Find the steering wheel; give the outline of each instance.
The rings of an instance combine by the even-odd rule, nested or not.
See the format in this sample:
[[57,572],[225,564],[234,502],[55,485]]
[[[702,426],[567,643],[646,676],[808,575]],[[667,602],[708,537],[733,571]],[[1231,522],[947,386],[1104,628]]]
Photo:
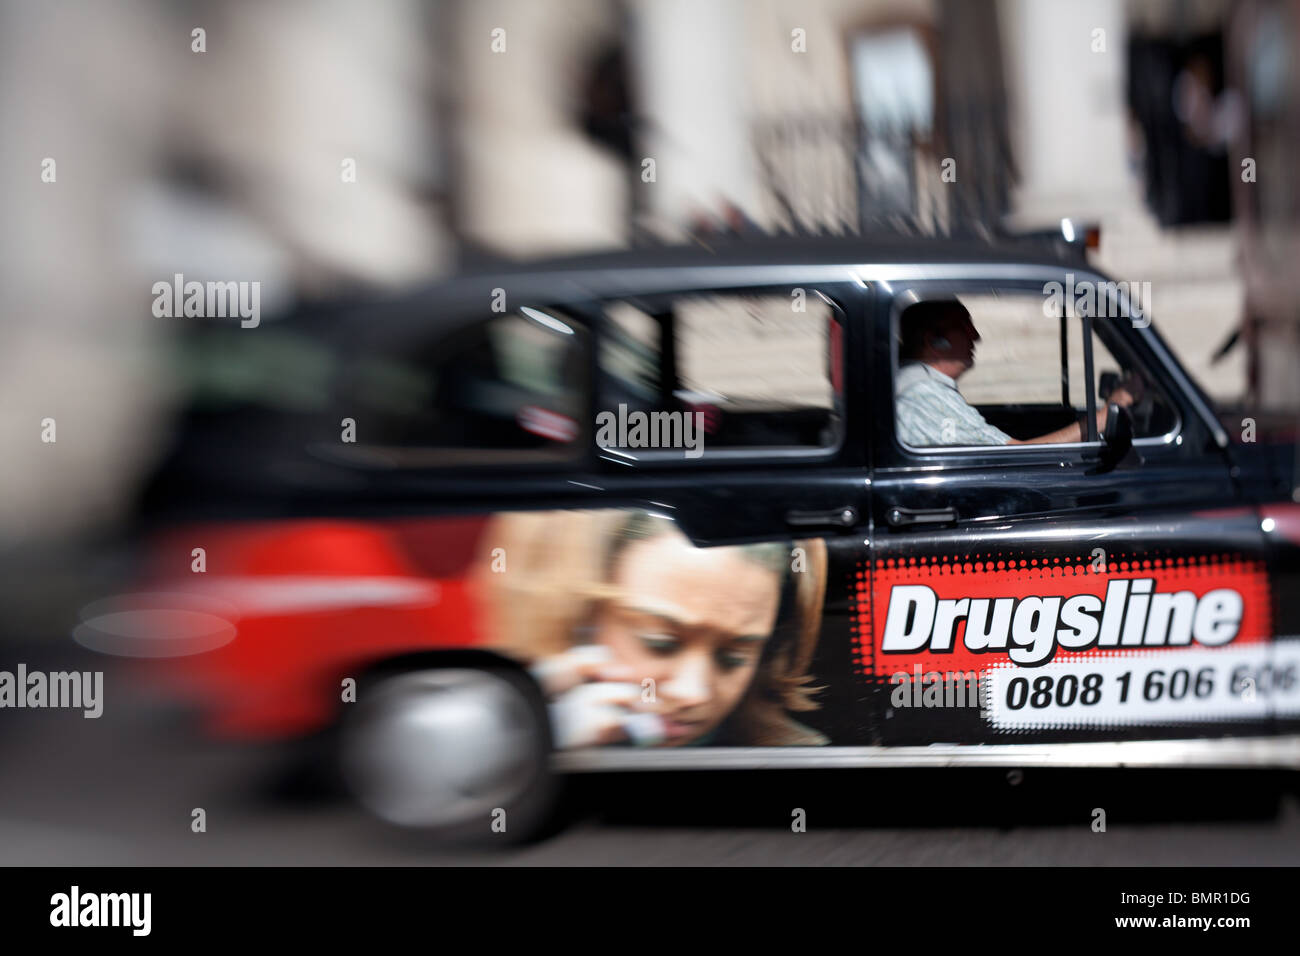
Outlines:
[[1137,369],[1125,369],[1122,378],[1118,373],[1112,372],[1103,373],[1100,378],[1098,393],[1100,399],[1104,402],[1108,401],[1116,389],[1123,388],[1133,399],[1133,403],[1127,407],[1134,433],[1138,435],[1146,435],[1150,433],[1151,422],[1155,411],[1155,404],[1153,392],[1143,375]]

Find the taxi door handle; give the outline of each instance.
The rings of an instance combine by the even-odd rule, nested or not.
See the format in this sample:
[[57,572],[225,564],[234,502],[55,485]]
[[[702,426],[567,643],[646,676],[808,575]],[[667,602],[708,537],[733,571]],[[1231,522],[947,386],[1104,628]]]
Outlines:
[[858,512],[851,505],[826,511],[791,511],[786,513],[786,520],[789,525],[795,527],[828,527],[848,529],[854,527],[858,521]]
[[888,523],[892,527],[908,527],[920,525],[938,525],[955,523],[958,519],[957,510],[952,507],[929,509],[910,509],[894,507],[889,509],[887,516]]

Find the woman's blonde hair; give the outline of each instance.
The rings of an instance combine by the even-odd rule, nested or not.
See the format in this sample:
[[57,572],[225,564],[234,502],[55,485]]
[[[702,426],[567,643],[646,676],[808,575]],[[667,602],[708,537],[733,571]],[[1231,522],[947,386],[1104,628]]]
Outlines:
[[[482,537],[475,586],[484,611],[490,645],[529,663],[564,651],[574,645],[576,632],[593,622],[600,603],[616,593],[610,582],[621,551],[633,542],[681,532],[672,521],[642,511],[609,509],[596,511],[556,511],[502,514],[491,519]],[[774,571],[782,585],[782,598],[776,624],[748,692],[720,729],[718,743],[795,746],[827,743],[825,737],[791,720],[789,713],[818,709],[809,671],[819,636],[826,577],[826,551],[822,540],[798,541],[803,553],[798,572],[788,548],[777,542],[733,546],[744,556]]]

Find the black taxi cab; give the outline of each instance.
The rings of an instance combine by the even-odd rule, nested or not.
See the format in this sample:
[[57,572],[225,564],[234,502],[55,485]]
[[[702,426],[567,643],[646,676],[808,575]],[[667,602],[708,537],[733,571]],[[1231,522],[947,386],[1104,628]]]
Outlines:
[[[395,824],[456,831],[538,819],[557,773],[631,769],[962,765],[1300,765],[1300,508],[1294,496],[1294,449],[1247,416],[1223,418],[1156,332],[1148,289],[1102,275],[1070,246],[1009,241],[972,243],[893,237],[629,251],[461,276],[429,289],[250,328],[205,333],[190,365],[196,397],[172,450],[141,503],[151,556],[130,610],[169,594],[198,622],[149,657],[203,711],[210,732],[234,738],[301,738],[335,726],[343,776],[364,806]],[[77,639],[113,654],[138,652],[89,620]]]

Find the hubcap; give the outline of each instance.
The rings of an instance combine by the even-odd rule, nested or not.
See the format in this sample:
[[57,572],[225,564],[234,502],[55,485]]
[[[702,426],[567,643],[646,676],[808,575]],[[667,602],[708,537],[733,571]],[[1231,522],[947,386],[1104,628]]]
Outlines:
[[492,809],[509,806],[534,779],[545,756],[536,716],[524,695],[505,679],[478,670],[433,670],[394,677],[368,691],[343,736],[343,771],[349,785],[363,805],[385,820],[406,826],[441,827],[482,819],[486,827]]

